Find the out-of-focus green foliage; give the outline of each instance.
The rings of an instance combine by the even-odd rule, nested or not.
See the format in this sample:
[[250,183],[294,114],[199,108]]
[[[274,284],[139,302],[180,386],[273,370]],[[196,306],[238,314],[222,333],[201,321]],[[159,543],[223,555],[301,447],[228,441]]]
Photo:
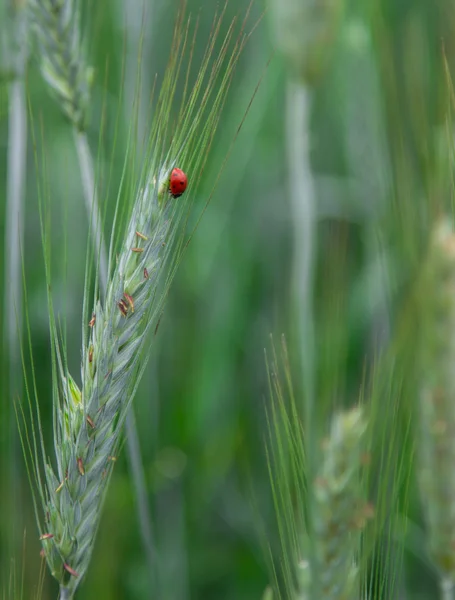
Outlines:
[[[286,70],[280,55],[274,53],[267,13],[243,51],[201,187],[208,195],[226,156],[230,154],[211,202],[181,264],[153,345],[152,357],[135,402],[151,512],[153,516],[163,599],[258,600],[272,579],[266,541],[279,562],[279,547],[264,444],[268,387],[263,352],[270,332],[286,332],[291,346],[296,343],[289,298],[292,245],[290,195],[295,190],[288,177],[284,135]],[[401,411],[408,412],[416,389],[412,342],[412,315],[403,307],[421,263],[431,218],[442,210],[451,210],[450,160],[452,129],[446,120],[448,97],[442,52],[444,46],[450,72],[455,64],[455,7],[442,0],[347,0],[332,61],[314,92],[310,137],[319,222],[316,291],[318,412],[325,417],[332,407],[356,403],[377,350],[398,336],[403,360],[388,369],[388,380],[371,386],[385,395],[392,387]],[[27,75],[27,90],[39,149],[29,146],[23,257],[35,368],[46,442],[52,444],[51,372],[45,283],[38,205],[38,187],[45,180],[52,205],[52,272],[54,305],[66,323],[70,372],[79,373],[80,327],[88,230],[71,130],[42,82],[33,52]],[[138,63],[140,70],[140,97],[138,137],[141,141],[149,119],[151,90],[164,74],[178,0],[100,0],[83,3],[83,30],[95,76],[88,130],[92,147],[98,151],[99,186],[113,210],[137,91]],[[133,490],[124,447],[115,467],[91,567],[78,599],[149,598],[147,566],[141,544]],[[0,499],[0,595],[13,558],[24,565],[24,598],[32,597],[42,567],[32,505],[7,382],[8,348],[0,350],[1,381],[0,436],[2,491]],[[395,502],[411,519],[389,542],[404,559],[395,588],[406,587],[410,600],[435,597],[436,581],[421,544],[422,518],[416,485],[404,478]],[[0,241],[4,240],[8,112],[7,84],[0,79]],[[193,58],[197,66],[210,30],[216,3],[193,0],[187,6],[199,23]],[[395,421],[394,439],[405,441],[402,457],[410,457],[405,419]],[[231,154],[230,145],[259,80],[261,84]],[[227,17],[245,13],[245,0],[229,0]],[[57,590],[47,575],[42,598],[56,598]],[[380,571],[386,563],[376,552],[367,568]],[[260,0],[253,5],[253,22],[264,10]],[[2,251],[0,274],[3,287],[7,285]],[[117,114],[119,119],[118,140],[114,143]],[[23,530],[28,532],[23,555]],[[108,208],[107,225],[114,218]]]

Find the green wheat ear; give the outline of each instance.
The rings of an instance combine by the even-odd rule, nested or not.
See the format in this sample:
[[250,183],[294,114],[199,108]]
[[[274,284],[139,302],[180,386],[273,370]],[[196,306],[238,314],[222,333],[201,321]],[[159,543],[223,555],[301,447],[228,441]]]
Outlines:
[[[30,479],[33,487],[38,526],[49,569],[60,585],[61,598],[72,598],[89,567],[103,504],[118,447],[123,423],[147,362],[150,332],[156,328],[171,283],[188,241],[187,223],[193,204],[193,193],[205,165],[238,58],[248,37],[242,25],[237,33],[234,21],[220,40],[223,12],[214,21],[204,57],[193,87],[188,86],[189,75],[184,73],[184,95],[175,124],[171,117],[175,101],[175,92],[185,53],[189,47],[190,21],[181,13],[176,23],[170,60],[157,101],[148,142],[148,151],[140,179],[135,184],[134,190],[119,190],[114,222],[122,221],[118,232],[113,233],[110,246],[109,275],[105,301],[89,297],[88,282],[85,287],[81,382],[80,388],[67,369],[66,350],[60,339],[50,295],[48,296],[52,345],[55,461],[49,460],[41,432],[38,401],[28,396],[29,418],[20,406],[23,445]],[[183,169],[189,176],[189,187],[183,196],[174,199],[169,192],[169,180],[172,169],[177,166]],[[74,111],[73,98],[83,96],[85,72],[75,69],[74,90],[68,96],[68,115],[83,124],[83,111]],[[33,11],[55,6],[60,13],[74,10],[74,4],[65,0],[47,3],[35,0]],[[42,227],[48,290],[51,286],[47,230]],[[38,413],[38,427],[32,415]]]
[[[360,549],[360,535],[372,513],[365,497],[363,473],[366,443],[367,421],[363,408],[358,406],[346,411],[335,412],[331,417],[328,435],[320,443],[316,472],[313,479],[308,474],[304,446],[305,433],[300,420],[294,395],[286,347],[283,342],[283,373],[274,351],[272,361],[267,361],[272,402],[269,418],[269,440],[267,451],[271,485],[281,545],[280,563],[274,571],[281,571],[285,593],[280,596],[278,578],[275,582],[278,596],[295,600],[308,600],[315,598],[338,600],[360,597],[359,555]],[[312,518],[312,527],[304,526],[308,518]],[[313,502],[310,514],[306,509],[309,501]]]
[[86,65],[81,43],[80,22],[80,5],[78,0],[28,0],[29,19],[31,25],[35,31],[40,50],[40,65],[42,74],[66,115],[77,129],[81,130],[85,127],[93,73],[92,68]]

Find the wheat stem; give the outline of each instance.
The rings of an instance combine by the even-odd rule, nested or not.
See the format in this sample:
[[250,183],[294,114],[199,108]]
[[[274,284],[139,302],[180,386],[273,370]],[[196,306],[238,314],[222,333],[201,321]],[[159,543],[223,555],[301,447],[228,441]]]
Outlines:
[[[314,458],[313,421],[315,390],[315,344],[314,339],[313,290],[314,251],[316,240],[316,220],[313,179],[310,166],[309,145],[309,117],[311,105],[311,99],[309,91],[303,84],[290,80],[288,84],[287,125],[287,135],[289,174],[294,229],[293,294],[300,352],[302,386],[304,401],[304,415],[305,419],[307,468],[310,478],[315,474]],[[311,530],[313,521],[311,517],[313,501],[310,496],[308,504],[309,541],[312,545],[313,537]],[[309,551],[310,561],[314,553]],[[317,565],[311,565],[313,573]]]
[[313,288],[314,254],[316,239],[316,226],[315,195],[309,155],[309,115],[311,107],[311,99],[309,91],[301,84],[290,81],[288,88],[288,126],[287,137],[288,143],[289,177],[292,188],[291,193],[294,229],[294,258],[293,275],[294,297],[298,308],[299,340],[301,346],[302,374],[304,380],[305,402],[307,408],[308,428],[311,422],[315,388],[314,377],[314,347],[313,304],[312,298]]
[[[7,160],[6,220],[5,235],[5,270],[6,276],[4,290],[5,323],[4,334],[5,356],[8,356],[9,372],[9,392],[6,397],[8,402],[15,395],[20,394],[22,386],[20,348],[23,316],[22,299],[22,281],[21,242],[24,226],[24,204],[26,173],[27,135],[27,115],[24,76],[28,52],[26,40],[26,30],[27,26],[25,15],[17,13],[15,27],[17,33],[15,41],[16,51],[13,60],[13,68],[15,76],[9,87],[8,153]],[[6,425],[9,429],[11,445],[8,454],[8,469],[11,476],[11,489],[14,495],[13,501],[14,505],[13,515],[20,515],[20,504],[19,483],[17,479],[18,467],[17,463],[19,446],[14,411],[8,410],[4,413],[11,416]]]
[[5,299],[8,347],[8,353],[10,365],[11,382],[15,387],[21,384],[17,371],[20,360],[19,354],[18,327],[20,336],[22,307],[22,287],[20,245],[23,233],[24,221],[24,212],[23,207],[26,176],[27,122],[24,80],[20,78],[10,84],[9,132],[7,178],[7,219],[5,235],[5,249],[6,269],[8,285],[5,286]]

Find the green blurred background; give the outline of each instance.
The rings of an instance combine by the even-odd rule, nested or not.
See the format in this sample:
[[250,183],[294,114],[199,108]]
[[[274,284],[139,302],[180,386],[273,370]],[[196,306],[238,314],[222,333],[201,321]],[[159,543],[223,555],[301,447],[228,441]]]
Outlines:
[[[279,550],[264,447],[268,393],[264,353],[271,334],[287,333],[292,348],[294,332],[290,298],[293,228],[290,197],[295,190],[288,174],[285,133],[287,74],[285,64],[273,47],[272,23],[266,13],[242,54],[200,190],[200,205],[211,189],[258,82],[262,81],[206,213],[175,279],[147,369],[133,408],[139,431],[164,599],[259,600],[270,579],[268,542],[277,558]],[[429,215],[451,203],[443,173],[447,90],[441,51],[443,39],[449,66],[454,63],[455,7],[444,0],[347,0],[329,66],[314,91],[309,133],[319,222],[316,303],[320,391],[317,401],[326,406],[356,401],[366,357],[390,338],[401,297],[419,262]],[[47,310],[38,205],[38,184],[46,183],[52,204],[53,294],[57,311],[66,319],[71,373],[79,374],[81,312],[88,227],[71,131],[42,81],[34,59],[28,68],[27,89],[40,148],[35,153],[31,142],[28,151],[24,261],[36,378],[48,443],[51,449],[51,372]],[[156,73],[160,82],[168,57],[178,0],[147,0],[143,25],[143,0],[83,2],[84,31],[96,77],[89,130],[89,139],[105,178],[112,163],[114,179],[108,192],[107,179],[100,182],[112,209],[121,172],[136,86],[138,44],[143,33],[140,122],[147,123],[148,100]],[[81,599],[149,598],[149,571],[142,547],[125,446],[116,464],[89,576],[77,595]],[[14,556],[17,574],[25,566],[25,598],[32,597],[41,563],[33,510],[7,381],[8,353],[6,347],[0,355],[3,389],[0,412],[3,458],[0,527],[0,559],[4,578]],[[435,588],[432,574],[413,553],[420,550],[410,546],[402,578],[410,599],[432,598]],[[1,85],[0,98],[0,237],[3,241],[7,145],[7,85]],[[187,10],[200,18],[194,64],[201,58],[217,6],[213,1],[191,0]],[[230,0],[224,25],[246,11],[246,0]],[[57,586],[47,575],[43,598],[56,598]],[[259,0],[253,6],[250,25],[259,19],[265,7]],[[120,115],[119,140],[111,157],[116,114]],[[99,123],[104,113],[105,133],[99,141]],[[2,259],[0,266],[3,286],[7,286]],[[416,500],[414,519],[421,520]],[[119,107],[120,89],[125,102]]]

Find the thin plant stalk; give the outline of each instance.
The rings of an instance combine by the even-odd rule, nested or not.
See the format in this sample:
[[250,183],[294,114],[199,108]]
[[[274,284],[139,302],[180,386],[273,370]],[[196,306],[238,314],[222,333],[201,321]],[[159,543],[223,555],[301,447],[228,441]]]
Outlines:
[[309,90],[302,84],[290,80],[288,85],[287,132],[289,179],[292,183],[292,191],[291,195],[294,229],[294,251],[293,280],[294,296],[298,309],[298,329],[301,348],[302,376],[304,380],[305,400],[309,417],[311,422],[314,394],[314,324],[312,294],[313,290],[314,253],[316,239],[316,218],[314,186],[310,163],[309,148],[309,119],[311,107],[311,96]]
[[[99,266],[99,278],[102,296],[106,297],[108,278],[108,256],[105,241],[102,232],[102,218],[96,191],[94,175],[93,160],[86,134],[73,128],[74,135],[83,186],[86,209],[90,225],[90,230]],[[135,421],[133,407],[131,407],[126,417],[125,423],[128,457],[134,485],[139,523],[139,528],[151,576],[153,582],[156,571],[153,528],[148,506],[146,485],[138,432]]]
[[[316,242],[316,218],[314,186],[310,163],[309,140],[309,119],[311,107],[311,98],[310,91],[303,83],[290,79],[288,83],[287,98],[287,136],[289,175],[289,180],[292,184],[291,196],[294,230],[294,253],[292,283],[300,354],[302,386],[304,401],[304,411],[306,435],[306,455],[308,472],[310,477],[314,474],[313,446],[312,433],[314,429],[315,367],[315,352],[313,302],[313,292],[314,250]],[[310,515],[312,502],[309,497],[308,510]],[[312,519],[309,515],[308,523],[311,530]],[[310,544],[313,538],[309,530]]]
[[[9,87],[8,151],[7,162],[6,222],[5,233],[5,268],[6,278],[4,288],[5,323],[4,332],[5,355],[8,356],[9,372],[8,402],[13,396],[20,394],[22,383],[22,369],[20,355],[20,340],[22,333],[23,312],[22,301],[22,278],[21,245],[24,227],[24,205],[26,174],[27,142],[27,113],[24,75],[27,61],[26,26],[24,15],[16,14],[17,41],[15,40],[17,51],[14,61],[14,77]],[[8,467],[11,475],[14,507],[13,515],[19,514],[20,498],[16,479],[17,471],[18,443],[16,423],[13,410],[6,413],[12,415],[8,422],[11,444],[8,454]]]

